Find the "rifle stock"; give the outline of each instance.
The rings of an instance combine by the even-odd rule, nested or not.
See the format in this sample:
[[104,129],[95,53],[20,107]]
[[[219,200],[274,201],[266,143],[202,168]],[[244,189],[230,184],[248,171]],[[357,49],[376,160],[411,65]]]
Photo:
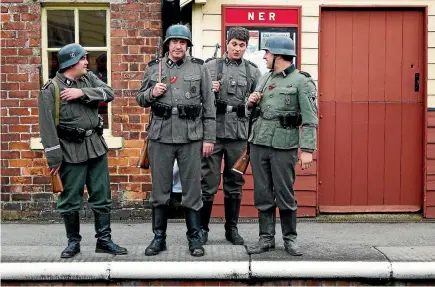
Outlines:
[[[238,159],[234,165],[232,169],[232,170],[241,174],[245,174],[245,173],[250,162],[250,145],[248,141],[247,146],[242,154]],[[253,121],[259,114],[259,110],[258,106],[254,106],[251,111],[249,118],[248,135],[248,139],[250,135],[252,130]],[[267,82],[271,75],[270,73],[267,79],[266,79],[262,85],[261,89],[258,91],[264,92],[264,89]]]
[[51,174],[51,182],[52,192],[55,193],[63,192],[64,188],[59,174],[58,172],[56,175]]
[[248,151],[247,147],[242,154],[238,159],[234,165],[232,169],[234,171],[241,174],[245,174],[245,173],[250,162],[250,156],[248,152]]
[[148,137],[146,137],[144,141],[144,146],[141,153],[137,166],[139,168],[145,169],[149,169],[149,163],[148,146]]

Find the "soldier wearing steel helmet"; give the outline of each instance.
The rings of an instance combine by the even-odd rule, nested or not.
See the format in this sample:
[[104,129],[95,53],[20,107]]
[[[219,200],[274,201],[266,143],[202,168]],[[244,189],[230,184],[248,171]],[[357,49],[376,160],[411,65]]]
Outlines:
[[[255,206],[258,210],[259,222],[259,243],[247,247],[248,254],[252,254],[265,252],[275,247],[275,241],[276,205],[279,209],[285,250],[292,256],[300,256],[302,253],[297,243],[296,220],[297,202],[294,196],[295,166],[298,162],[303,170],[312,166],[313,153],[316,148],[316,133],[318,124],[316,98],[317,90],[314,82],[308,73],[297,70],[293,63],[293,59],[296,55],[293,39],[286,37],[271,37],[266,40],[264,49],[266,52],[264,56],[268,68],[272,70],[263,76],[256,88],[256,91],[249,96],[246,108],[259,110],[259,115],[254,124],[252,133],[249,139],[251,146],[251,163],[254,182],[254,200]],[[298,160],[298,153],[299,148],[301,152]]]
[[64,191],[60,193],[57,204],[57,209],[61,214],[64,220],[68,241],[68,245],[61,254],[61,258],[70,258],[80,252],[80,240],[81,242],[79,211],[82,207],[83,201],[84,186],[86,185],[89,196],[88,201],[94,213],[96,236],[97,240],[95,253],[126,254],[128,249],[119,246],[111,240],[110,213],[112,205],[107,156],[108,148],[103,137],[103,124],[101,119],[98,115],[98,107],[101,102],[111,102],[114,98],[114,91],[88,69],[87,52],[78,44],[69,44],[60,49],[58,54],[59,70],[54,78],[49,80],[42,88],[38,100],[40,134],[51,174],[60,174],[64,187]]
[[148,131],[149,142],[148,146],[152,178],[152,191],[150,200],[152,204],[152,225],[154,238],[145,251],[146,256],[152,256],[166,250],[166,233],[168,214],[168,207],[173,179],[173,169],[175,158],[178,162],[182,189],[182,203],[185,213],[189,251],[192,256],[204,256],[204,249],[201,244],[200,231],[200,210],[202,206],[200,177],[201,173],[201,156],[207,157],[212,154],[216,136],[216,130],[214,97],[210,75],[202,60],[186,55],[186,49],[192,46],[191,33],[188,28],[182,25],[174,25],[169,27],[163,44],[167,46],[168,51],[162,59],[162,77],[160,83],[158,79],[158,59],[148,63],[144,76],[144,80],[136,98],[138,104],[143,107],[151,107],[151,118]]

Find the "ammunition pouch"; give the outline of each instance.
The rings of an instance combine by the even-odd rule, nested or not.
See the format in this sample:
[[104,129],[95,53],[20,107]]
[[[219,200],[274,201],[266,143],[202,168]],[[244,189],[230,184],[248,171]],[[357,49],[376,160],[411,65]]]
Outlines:
[[71,127],[59,124],[57,127],[57,133],[59,138],[70,142],[82,143],[84,141],[85,137],[87,137],[91,135],[96,132],[96,129],[88,130],[84,130],[86,129],[75,127]]
[[255,107],[251,109],[252,118],[254,119],[258,118],[261,114],[261,109],[257,106],[255,106]]
[[220,100],[216,100],[216,112],[219,114],[225,114],[226,112],[227,106],[227,102]]
[[172,113],[172,106],[170,105],[158,102],[155,102],[151,107],[151,109],[154,115],[160,117],[164,117],[162,118],[167,119],[171,117]]
[[178,105],[177,107],[178,111],[178,115],[180,119],[183,119],[194,120],[200,116],[201,112],[201,105]]
[[289,127],[295,128],[300,126],[302,121],[301,115],[298,113],[288,113],[284,115],[280,114],[278,117],[280,123],[283,128],[291,128]]
[[245,106],[246,105],[238,105],[236,108],[236,112],[237,116],[241,118],[245,118],[246,117]]
[[216,100],[216,110],[217,114],[222,114],[236,112],[238,117],[245,117],[245,107],[244,105],[232,106],[227,104],[227,102],[220,100]]

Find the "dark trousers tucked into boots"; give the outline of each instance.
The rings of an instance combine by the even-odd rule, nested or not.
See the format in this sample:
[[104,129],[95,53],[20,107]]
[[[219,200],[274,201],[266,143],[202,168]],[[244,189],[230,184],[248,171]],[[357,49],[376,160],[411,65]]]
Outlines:
[[78,211],[70,211],[72,212],[63,213],[62,216],[64,220],[66,230],[66,234],[68,239],[68,246],[63,250],[61,254],[61,258],[70,258],[74,256],[80,252],[80,243],[81,239],[80,230],[80,220]]
[[202,246],[206,244],[208,240],[209,224],[212,210],[213,202],[214,201],[203,201],[203,206],[200,210],[200,233]]
[[192,256],[199,257],[204,255],[204,249],[201,244],[200,227],[200,210],[196,211],[189,208],[185,208],[185,218],[187,229],[186,235],[189,243],[189,251]]
[[259,240],[257,244],[248,246],[247,249],[248,254],[256,254],[265,252],[271,249],[275,248],[275,228],[276,220],[275,207],[265,211],[258,211],[259,221]]
[[293,256],[301,256],[302,254],[296,242],[297,234],[296,230],[297,216],[296,210],[280,210],[280,215],[281,225],[284,243],[284,245],[286,252]]
[[121,247],[114,243],[111,239],[110,217],[110,213],[101,213],[94,211],[96,237],[97,239],[96,248],[95,252],[100,253],[107,253],[117,255],[128,254],[127,248]]
[[238,233],[237,225],[240,211],[241,199],[229,198],[225,197],[224,201],[225,211],[225,220],[226,218],[225,227],[225,238],[229,241],[234,245],[244,245],[244,240]]
[[168,215],[168,206],[158,206],[152,208],[152,227],[154,235],[154,239],[152,241],[145,251],[145,255],[149,256],[153,256],[158,254],[163,251],[167,250],[166,243],[166,235]]

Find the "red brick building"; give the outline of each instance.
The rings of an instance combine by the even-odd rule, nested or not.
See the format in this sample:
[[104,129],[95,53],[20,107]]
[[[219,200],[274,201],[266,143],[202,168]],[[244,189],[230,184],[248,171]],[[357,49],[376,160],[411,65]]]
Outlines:
[[134,0],[122,1],[118,0],[94,3],[83,2],[71,4],[63,1],[39,1],[5,0],[1,2],[1,168],[1,197],[2,219],[14,219],[32,217],[51,217],[55,211],[55,196],[51,191],[46,161],[39,138],[37,99],[40,87],[39,67],[41,67],[44,83],[56,70],[56,53],[60,47],[70,42],[81,43],[89,52],[89,68],[97,71],[97,58],[102,55],[107,55],[107,74],[102,76],[115,89],[116,99],[107,107],[101,106],[101,113],[105,114],[107,120],[105,137],[110,147],[109,160],[114,207],[115,217],[143,216],[146,208],[146,202],[151,186],[151,179],[148,171],[138,169],[136,165],[143,142],[146,119],[145,110],[136,104],[135,95],[141,83],[145,66],[154,56],[157,39],[161,34],[161,0]]

